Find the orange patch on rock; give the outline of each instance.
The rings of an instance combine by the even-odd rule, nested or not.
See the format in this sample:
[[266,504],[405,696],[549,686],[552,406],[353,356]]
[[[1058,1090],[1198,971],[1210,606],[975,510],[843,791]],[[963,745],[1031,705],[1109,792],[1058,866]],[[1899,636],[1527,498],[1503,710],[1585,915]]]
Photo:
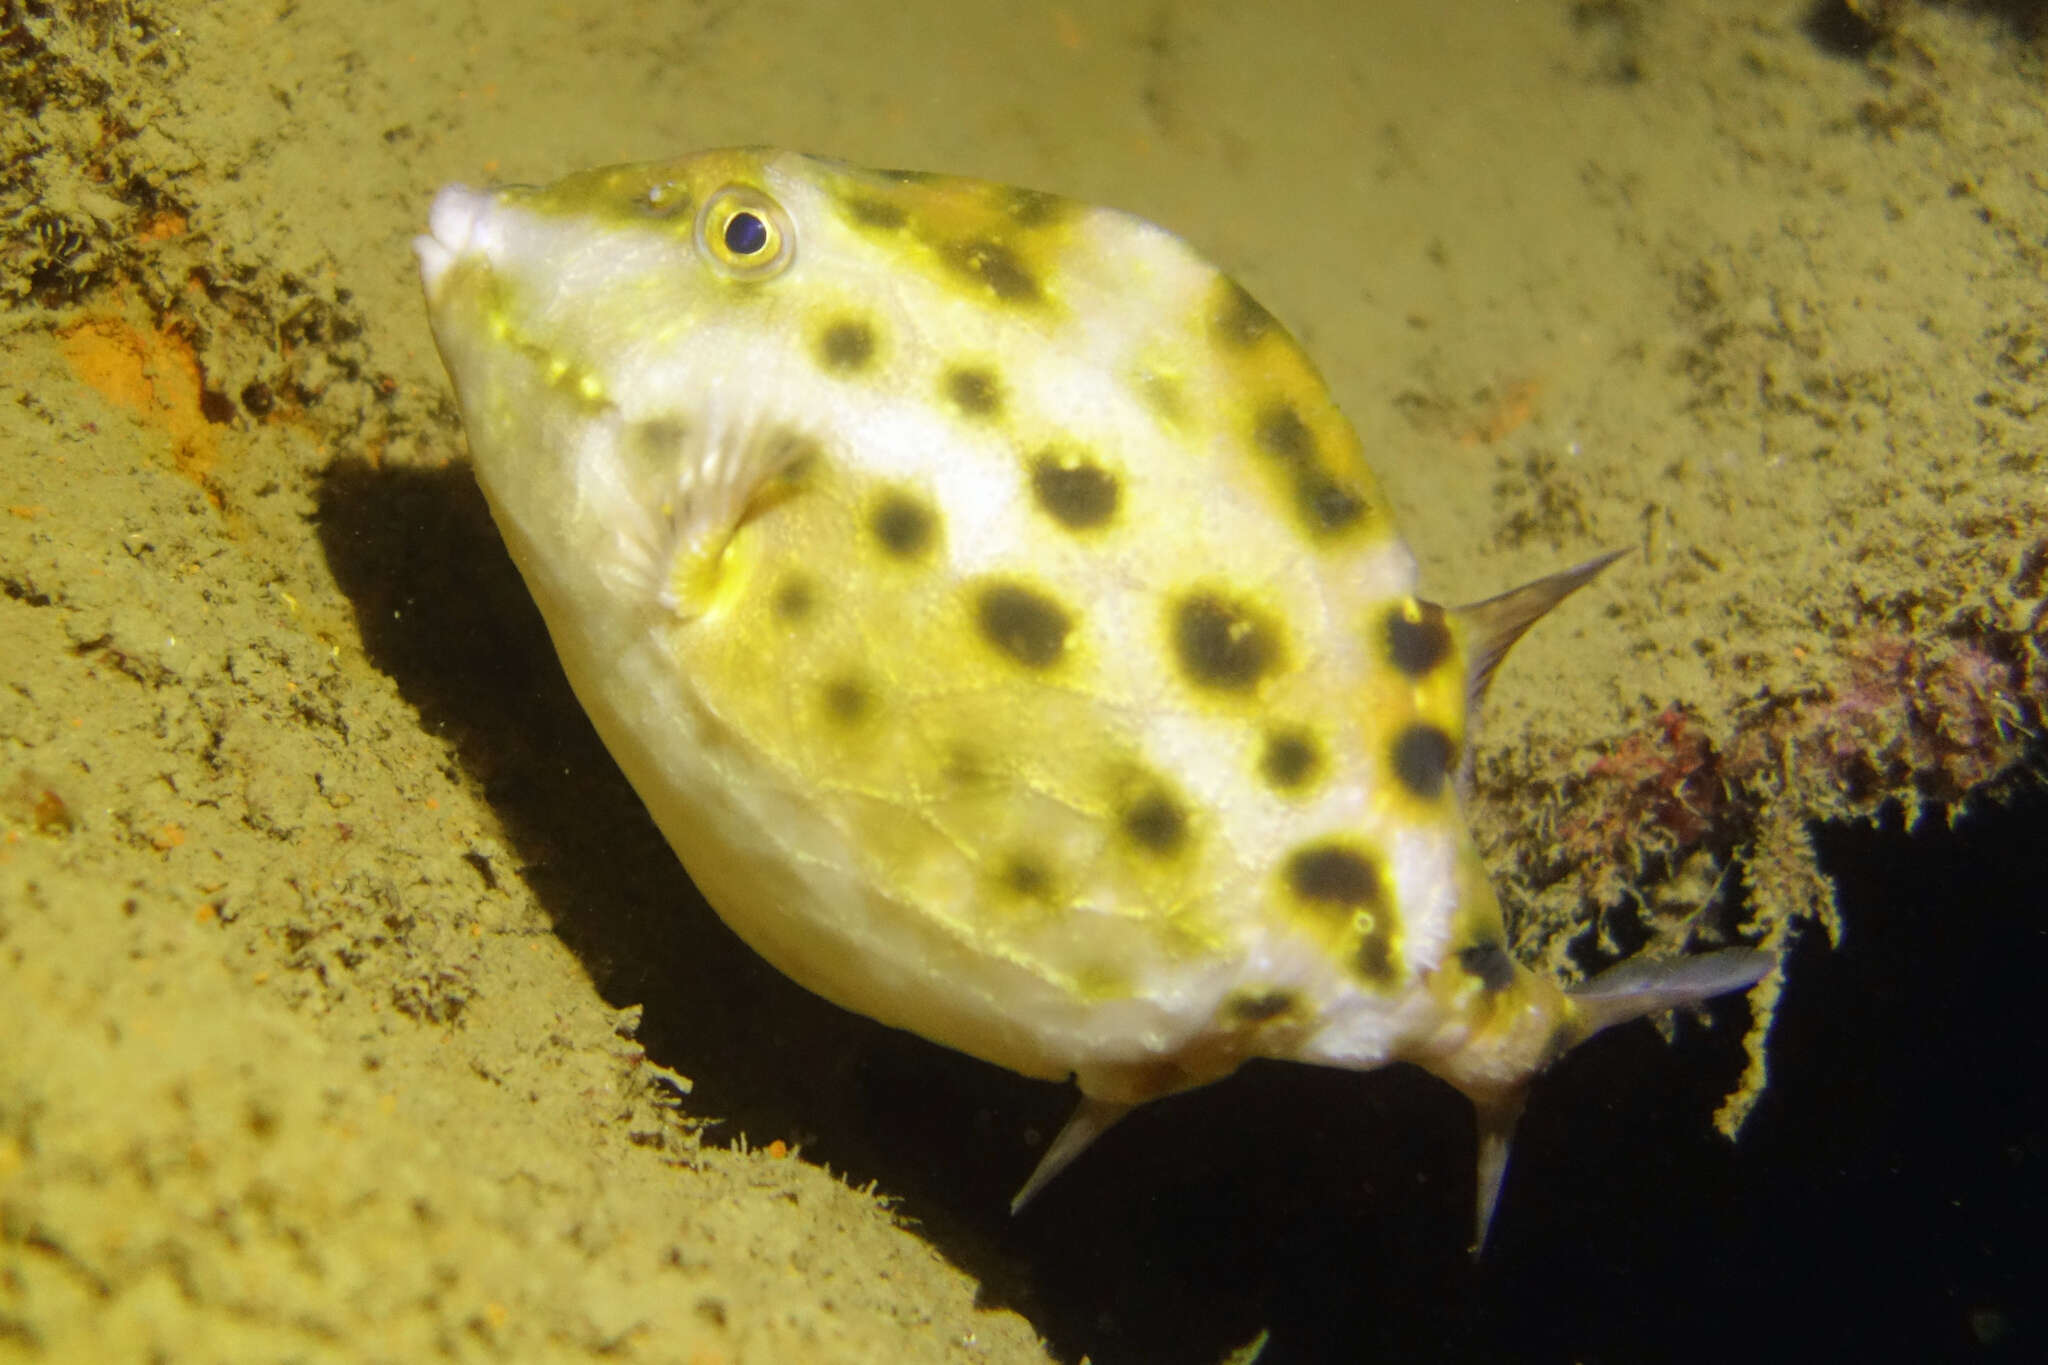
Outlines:
[[136,239],[141,242],[154,242],[181,236],[187,231],[188,221],[184,215],[172,210],[166,210],[143,223],[137,232]]
[[1459,438],[1464,445],[1490,444],[1511,434],[1532,419],[1542,386],[1539,380],[1526,380],[1510,384],[1478,413]]
[[203,380],[196,352],[187,339],[161,327],[144,330],[115,316],[89,319],[59,333],[60,350],[76,376],[110,401],[136,413],[145,423],[164,432],[171,439],[173,459],[179,471],[202,485],[217,460],[218,438],[202,410]]

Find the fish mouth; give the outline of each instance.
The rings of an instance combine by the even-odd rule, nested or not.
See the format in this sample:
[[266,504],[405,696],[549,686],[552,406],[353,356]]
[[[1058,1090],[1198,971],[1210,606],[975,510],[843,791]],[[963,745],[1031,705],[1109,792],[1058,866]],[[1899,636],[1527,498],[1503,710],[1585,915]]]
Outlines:
[[423,285],[430,300],[438,297],[439,284],[462,256],[479,249],[480,227],[493,200],[491,193],[460,185],[450,185],[439,191],[430,209],[427,233],[416,236],[413,242]]

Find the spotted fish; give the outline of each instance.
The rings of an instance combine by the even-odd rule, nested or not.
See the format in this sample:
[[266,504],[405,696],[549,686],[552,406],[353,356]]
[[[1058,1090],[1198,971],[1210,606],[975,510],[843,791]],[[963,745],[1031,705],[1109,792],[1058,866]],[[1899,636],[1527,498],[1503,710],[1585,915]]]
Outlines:
[[1509,643],[1607,562],[1601,559],[1475,606],[1448,610],[1417,597],[1414,567],[1354,434],[1301,349],[1266,309],[1177,238],[1137,217],[1039,192],[937,175],[875,171],[783,151],[741,148],[576,174],[546,188],[444,189],[417,246],[435,337],[455,386],[482,490],[595,726],[712,907],[770,963],[836,1003],[1031,1077],[1076,1079],[1083,1099],[1016,1199],[1024,1201],[1131,1107],[1217,1080],[1258,1056],[1363,1070],[1409,1060],[1448,1080],[1475,1101],[1482,1133],[1475,1247],[1485,1235],[1527,1081],[1568,1047],[1607,1025],[1752,985],[1772,959],[1739,947],[1658,965],[1628,963],[1570,993],[1517,963],[1459,806],[1476,696]]

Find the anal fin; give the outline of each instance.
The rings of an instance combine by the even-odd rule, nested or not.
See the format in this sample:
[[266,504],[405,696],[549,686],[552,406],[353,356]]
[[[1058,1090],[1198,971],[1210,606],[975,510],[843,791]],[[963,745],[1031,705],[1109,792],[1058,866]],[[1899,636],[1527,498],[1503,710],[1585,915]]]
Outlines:
[[1518,1088],[1501,1097],[1474,1104],[1477,1127],[1477,1159],[1474,1230],[1468,1253],[1476,1260],[1482,1253],[1503,1185],[1513,1134],[1524,1108],[1524,1093]]

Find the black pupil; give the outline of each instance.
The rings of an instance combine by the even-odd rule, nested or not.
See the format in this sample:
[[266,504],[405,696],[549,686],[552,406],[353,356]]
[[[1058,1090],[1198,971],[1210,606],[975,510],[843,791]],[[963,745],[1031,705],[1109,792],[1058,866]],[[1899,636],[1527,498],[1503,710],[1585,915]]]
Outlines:
[[759,216],[750,212],[740,212],[733,215],[727,222],[724,229],[724,241],[729,251],[739,256],[750,256],[762,250],[767,243],[768,233],[767,226]]

